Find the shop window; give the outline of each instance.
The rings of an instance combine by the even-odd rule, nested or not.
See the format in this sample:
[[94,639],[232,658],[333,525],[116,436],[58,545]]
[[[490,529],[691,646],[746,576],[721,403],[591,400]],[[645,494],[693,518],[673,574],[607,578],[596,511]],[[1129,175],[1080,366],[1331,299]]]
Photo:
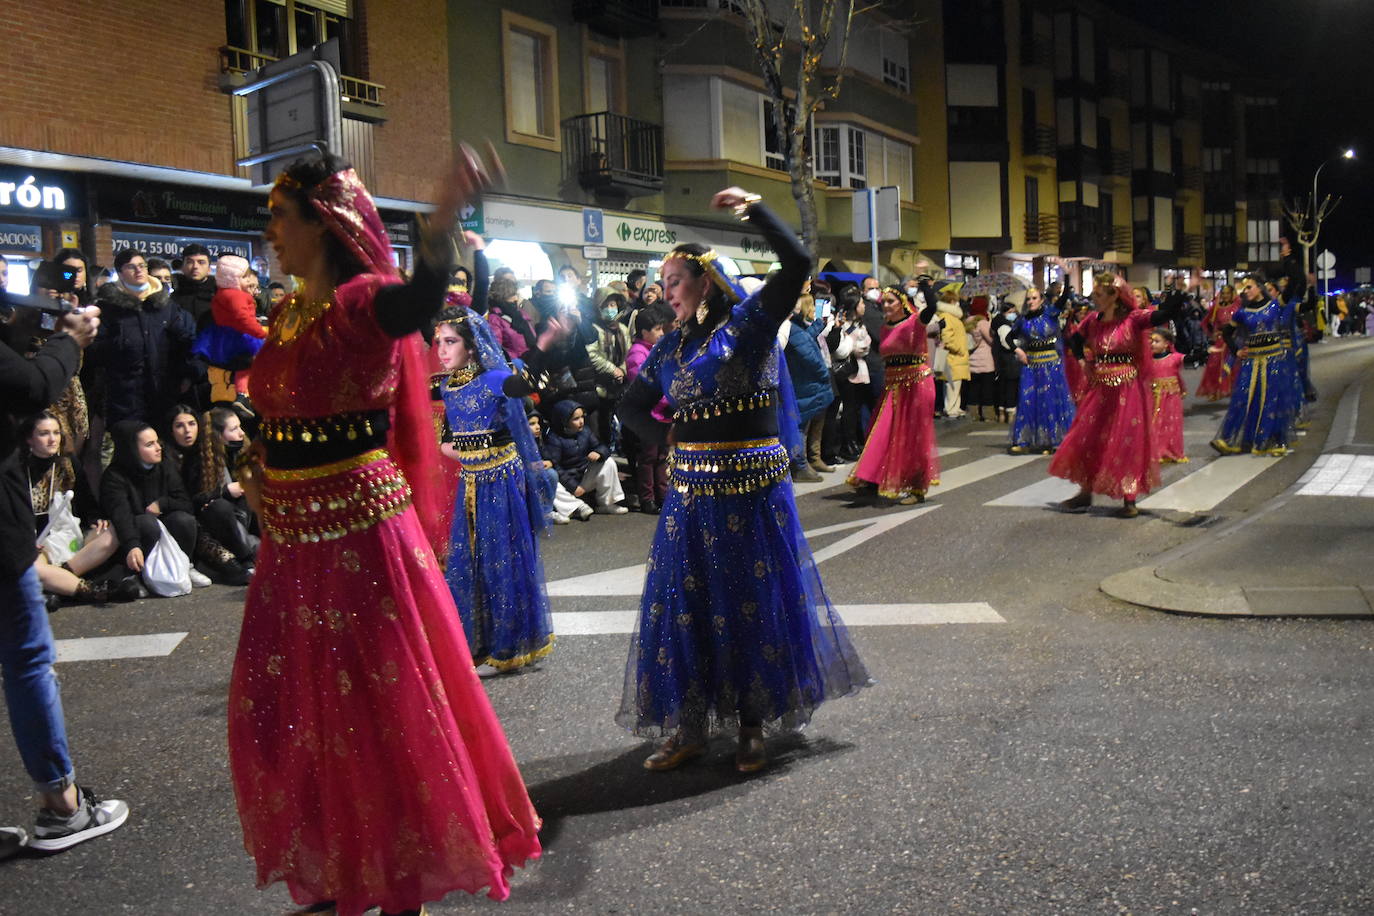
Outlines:
[[558,97],[556,33],[553,26],[504,10],[502,20],[506,129],[506,141],[557,152],[562,149],[558,133]]

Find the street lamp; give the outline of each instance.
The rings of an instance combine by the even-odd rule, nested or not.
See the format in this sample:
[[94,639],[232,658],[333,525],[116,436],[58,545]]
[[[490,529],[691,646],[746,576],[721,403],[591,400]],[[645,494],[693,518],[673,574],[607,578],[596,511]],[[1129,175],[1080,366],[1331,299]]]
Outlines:
[[1329,214],[1329,210],[1324,214],[1323,209],[1318,202],[1318,179],[1325,166],[1338,159],[1353,160],[1357,157],[1353,148],[1346,148],[1340,155],[1329,158],[1321,163],[1314,172],[1311,205],[1312,232],[1309,243],[1305,239],[1305,271],[1310,272],[1312,268],[1310,259],[1318,237],[1322,220],[1324,216]]
[[1312,204],[1315,212],[1317,204],[1317,194],[1318,178],[1323,168],[1328,164],[1339,158],[1347,160],[1353,160],[1357,157],[1353,148],[1347,148],[1341,153],[1339,157],[1332,157],[1321,163],[1317,168],[1314,174]]

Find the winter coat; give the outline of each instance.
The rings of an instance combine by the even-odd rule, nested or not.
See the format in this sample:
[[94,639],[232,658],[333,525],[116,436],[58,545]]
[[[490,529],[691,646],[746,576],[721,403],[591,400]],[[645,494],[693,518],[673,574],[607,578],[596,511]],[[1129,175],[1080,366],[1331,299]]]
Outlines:
[[997,369],[992,347],[991,323],[987,317],[981,317],[975,323],[971,332],[976,342],[976,347],[969,355],[969,369],[971,373],[976,374],[993,373]]
[[856,360],[856,370],[854,375],[842,380],[845,383],[866,385],[870,383],[870,362],[868,358],[873,352],[870,335],[861,321],[850,324],[837,324],[830,332],[829,340],[832,350],[832,365],[837,366],[843,363],[852,355]]
[[964,381],[970,379],[969,354],[967,343],[967,334],[963,322],[962,312],[957,305],[942,302],[937,306],[943,325],[940,334],[941,344],[946,352],[947,378],[951,381]]
[[781,326],[787,333],[784,352],[788,374],[793,387],[800,419],[804,423],[823,412],[834,399],[829,372],[817,338],[825,328],[825,321],[813,321],[808,328],[800,316],[795,315]]
[[[624,327],[613,320],[608,327],[601,322],[593,323],[591,327],[596,339],[587,345],[587,353],[591,363],[597,374],[597,393],[603,399],[617,397],[625,384],[624,371],[628,346],[627,333]],[[619,369],[623,375],[618,383],[614,376],[614,369]]]
[[[626,357],[625,366],[625,382],[627,387],[637,377],[643,365],[653,348],[644,340],[637,338],[631,345]],[[664,423],[672,423],[672,408],[664,397],[651,411],[651,415],[657,420]]]
[[122,560],[132,548],[141,546],[135,518],[146,513],[147,505],[156,502],[162,516],[174,511],[194,512],[194,508],[179,471],[174,462],[166,457],[159,463],[145,469],[138,456],[137,441],[140,432],[150,427],[141,421],[125,420],[113,425],[110,431],[114,444],[114,457],[101,478],[100,491],[101,512],[109,519],[119,545],[116,555]]
[[567,431],[567,422],[572,413],[583,406],[568,399],[556,404],[553,409],[553,419],[550,431],[544,436],[545,460],[552,461],[561,483],[571,494],[576,492],[590,464],[588,453],[595,452],[603,458],[608,457],[609,452],[600,442],[590,424],[584,424],[583,429],[573,434]]
[[[533,333],[524,317],[520,312],[518,303],[490,304],[486,316],[489,325],[509,360],[520,359],[532,345]],[[517,322],[529,335],[528,337],[516,326]]]
[[174,290],[169,293],[171,301],[182,309],[189,315],[195,330],[200,331],[212,321],[212,301],[218,289],[216,278],[212,275],[200,281],[192,281],[180,274],[174,278]]
[[157,278],[149,278],[153,290],[143,301],[117,281],[107,283],[98,291],[97,304],[102,310],[99,333],[87,353],[87,361],[99,367],[103,375],[105,398],[103,415],[108,426],[127,418],[148,421],[160,417],[178,400],[182,382],[195,379],[204,372],[189,358],[195,337],[195,327],[190,315],[170,301]]

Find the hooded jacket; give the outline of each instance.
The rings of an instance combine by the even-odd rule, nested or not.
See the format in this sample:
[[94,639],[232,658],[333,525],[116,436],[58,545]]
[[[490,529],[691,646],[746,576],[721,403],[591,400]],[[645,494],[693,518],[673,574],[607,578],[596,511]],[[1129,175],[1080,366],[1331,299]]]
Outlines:
[[590,425],[585,423],[581,431],[571,433],[567,431],[568,420],[575,410],[582,409],[582,405],[574,401],[564,400],[554,405],[552,429],[544,436],[545,460],[552,461],[561,483],[572,494],[579,487],[589,465],[588,454],[594,451],[604,458],[609,454],[597,438]]
[[146,513],[147,506],[155,502],[163,516],[175,511],[192,512],[193,507],[179,471],[168,457],[146,469],[139,458],[137,442],[140,433],[151,426],[140,421],[126,420],[115,424],[110,431],[114,446],[113,459],[101,478],[100,499],[102,514],[109,519],[119,545],[116,556],[123,559],[131,549],[141,546],[135,518]]
[[182,380],[195,380],[202,374],[189,358],[196,333],[189,315],[170,300],[158,279],[150,277],[151,293],[142,300],[118,281],[107,283],[98,290],[97,303],[102,308],[101,323],[97,338],[88,351],[87,360],[102,372],[105,385],[104,418],[109,425],[128,419],[148,421],[160,416],[177,401]]
[[815,320],[808,327],[799,315],[794,315],[789,323],[784,323],[785,328],[790,324],[785,345],[785,357],[786,367],[794,390],[798,413],[802,421],[806,422],[823,412],[834,399],[829,369],[825,362],[818,340],[819,335],[825,328],[824,320]]
[[948,379],[952,381],[965,381],[970,379],[969,356],[966,331],[961,310],[956,304],[941,302],[938,306],[938,312],[943,324],[940,336],[942,345],[947,353]]

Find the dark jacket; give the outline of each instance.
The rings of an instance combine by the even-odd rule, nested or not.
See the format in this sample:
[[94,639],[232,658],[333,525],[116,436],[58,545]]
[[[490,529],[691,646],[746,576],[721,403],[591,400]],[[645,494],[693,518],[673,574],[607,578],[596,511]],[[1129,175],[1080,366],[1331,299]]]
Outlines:
[[571,494],[576,492],[590,463],[587,456],[593,451],[605,458],[609,453],[599,441],[589,424],[584,424],[583,429],[576,433],[566,432],[568,419],[574,411],[583,406],[573,401],[562,401],[554,406],[552,428],[543,438],[545,460],[552,461],[561,483]]
[[138,456],[137,439],[142,430],[152,428],[139,421],[126,420],[114,425],[110,431],[114,444],[113,459],[101,478],[100,501],[102,512],[109,520],[119,544],[116,555],[122,560],[132,548],[141,546],[135,519],[146,512],[147,506],[156,502],[162,516],[175,511],[193,512],[193,506],[179,472],[173,461],[167,458],[149,468],[144,468]]
[[834,399],[828,367],[825,362],[817,339],[824,328],[824,321],[813,321],[808,328],[799,315],[791,319],[791,327],[784,353],[787,369],[794,391],[798,412],[802,422],[806,422],[824,411]]
[[0,579],[12,580],[23,574],[33,563],[37,555],[34,521],[27,479],[16,448],[17,440],[15,418],[42,410],[57,400],[77,369],[81,352],[74,340],[64,332],[50,337],[33,358],[27,359],[6,346],[0,345],[0,430],[0,502]]
[[101,287],[96,301],[102,310],[100,332],[88,352],[88,360],[101,369],[105,383],[104,417],[108,425],[127,419],[150,421],[163,415],[177,401],[183,380],[196,380],[201,373],[189,355],[196,335],[191,316],[169,300],[165,291],[159,288],[145,300],[140,300],[115,280]]
[[174,278],[174,290],[170,294],[171,301],[182,309],[190,316],[197,333],[212,322],[211,313],[211,301],[217,291],[217,282],[213,275],[199,281],[192,281],[180,274]]

